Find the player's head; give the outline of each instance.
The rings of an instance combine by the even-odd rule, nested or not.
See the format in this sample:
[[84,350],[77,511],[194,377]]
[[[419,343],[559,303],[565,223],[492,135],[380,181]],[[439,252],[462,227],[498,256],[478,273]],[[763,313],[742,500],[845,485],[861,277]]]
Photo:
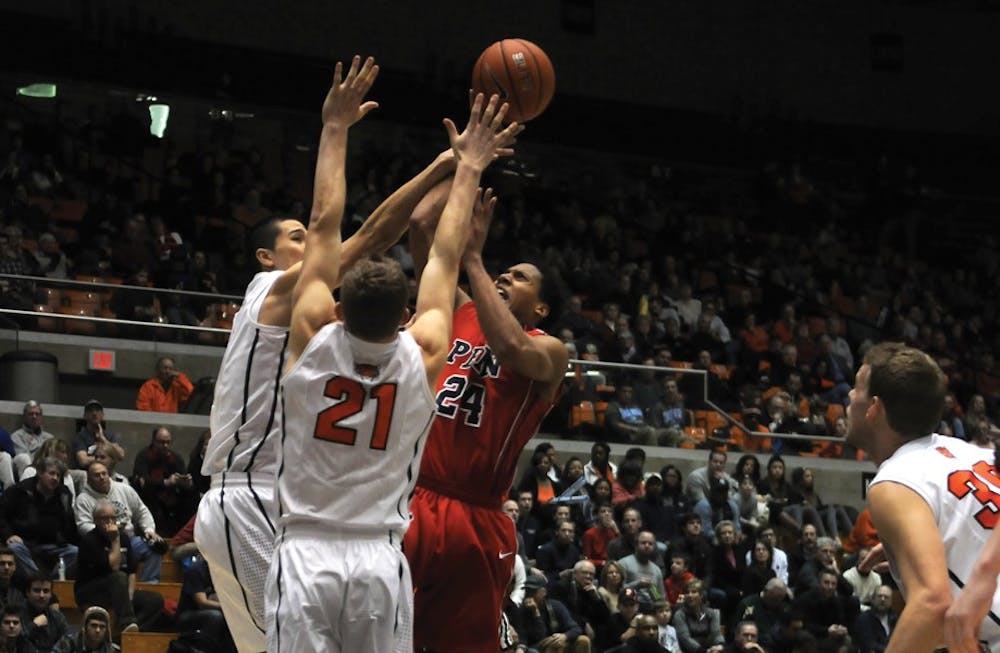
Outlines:
[[250,243],[260,267],[265,271],[286,270],[302,260],[304,255],[306,235],[306,228],[299,220],[280,216],[272,216],[263,220],[253,227],[250,233]]
[[869,350],[856,376],[855,388],[850,392],[850,403],[847,410],[848,428],[846,437],[849,443],[869,450],[875,434],[889,429],[904,441],[923,437],[933,432],[941,416],[946,388],[945,377],[937,363],[924,352],[900,343],[880,343]]
[[557,274],[553,271],[544,271],[534,263],[524,262],[509,267],[497,277],[495,284],[501,297],[521,324],[533,327],[544,321],[550,316],[559,316],[562,309],[562,296]]
[[407,279],[399,263],[393,259],[381,256],[369,256],[358,261],[343,277],[337,310],[348,332],[365,341],[382,342],[392,340],[406,317],[409,291]]

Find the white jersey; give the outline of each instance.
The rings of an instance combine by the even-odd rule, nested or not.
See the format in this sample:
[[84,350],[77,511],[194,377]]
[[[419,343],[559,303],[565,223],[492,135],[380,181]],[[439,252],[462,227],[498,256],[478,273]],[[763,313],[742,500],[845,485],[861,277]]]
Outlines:
[[242,306],[235,316],[232,329],[216,383],[210,421],[211,435],[201,473],[209,476],[223,472],[264,472],[261,477],[276,473],[279,426],[276,416],[278,383],[281,374],[288,337],[288,328],[261,324],[259,320],[260,310],[272,287],[283,271],[259,272],[248,285]]
[[[973,567],[1000,516],[1000,478],[993,466],[994,452],[970,444],[956,438],[934,434],[905,444],[880,466],[872,484],[888,481],[896,482],[914,491],[924,499],[934,515],[945,549],[953,597],[957,597],[971,575]],[[979,639],[988,643],[991,651],[1000,652],[1000,589],[994,595],[992,607],[980,629]],[[905,598],[907,589],[899,582],[891,552],[887,550],[893,573]]]
[[380,535],[388,531],[401,537],[410,521],[409,505],[435,404],[428,382],[420,348],[408,332],[401,332],[392,343],[369,343],[349,335],[341,322],[328,324],[315,334],[281,384],[282,406],[281,463],[278,474],[279,528],[305,523],[363,535]]

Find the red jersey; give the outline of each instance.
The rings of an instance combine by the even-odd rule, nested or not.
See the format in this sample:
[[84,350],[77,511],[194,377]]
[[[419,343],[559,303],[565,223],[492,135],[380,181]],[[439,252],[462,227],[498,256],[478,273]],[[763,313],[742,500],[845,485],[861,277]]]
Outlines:
[[[537,431],[541,422],[554,403],[541,398],[537,393],[539,383],[501,366],[489,348],[479,323],[474,303],[470,301],[455,310],[453,321],[453,340],[444,369],[438,379],[436,397],[437,408],[423,456],[418,484],[440,493],[476,504],[499,508],[512,485],[520,452]],[[526,332],[532,336],[545,335],[540,329],[530,329]]]

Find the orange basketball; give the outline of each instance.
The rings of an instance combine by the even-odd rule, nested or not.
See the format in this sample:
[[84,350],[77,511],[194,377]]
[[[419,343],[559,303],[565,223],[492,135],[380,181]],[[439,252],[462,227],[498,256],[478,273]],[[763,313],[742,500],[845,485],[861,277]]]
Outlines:
[[471,88],[486,95],[498,94],[502,100],[510,103],[507,117],[509,121],[525,122],[539,116],[546,108],[554,95],[555,75],[551,61],[544,51],[532,42],[521,39],[506,39],[494,43],[484,50],[474,65]]

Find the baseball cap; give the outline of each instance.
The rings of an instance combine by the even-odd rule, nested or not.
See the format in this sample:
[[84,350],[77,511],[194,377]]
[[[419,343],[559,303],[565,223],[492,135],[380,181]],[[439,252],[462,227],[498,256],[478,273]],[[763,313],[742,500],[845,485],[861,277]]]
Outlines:
[[639,599],[637,591],[633,588],[625,588],[620,591],[619,596],[619,602],[624,602],[637,603]]
[[95,399],[89,399],[84,405],[84,410],[88,410],[92,407],[95,407],[103,411],[103,405],[99,400]]
[[534,592],[547,586],[546,580],[533,574],[529,574],[524,581],[524,589],[529,592]]

